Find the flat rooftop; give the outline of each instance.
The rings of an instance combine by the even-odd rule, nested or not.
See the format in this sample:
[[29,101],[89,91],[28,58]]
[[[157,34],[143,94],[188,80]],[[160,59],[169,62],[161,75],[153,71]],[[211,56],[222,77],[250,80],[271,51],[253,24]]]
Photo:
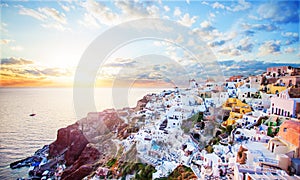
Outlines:
[[255,159],[264,159],[264,162],[269,162],[270,159],[273,163],[272,159],[273,160],[277,161],[276,156],[276,155],[267,149],[267,143],[255,142],[251,142],[251,141],[246,144],[243,144],[248,150],[249,151],[253,154],[258,154],[255,157]]

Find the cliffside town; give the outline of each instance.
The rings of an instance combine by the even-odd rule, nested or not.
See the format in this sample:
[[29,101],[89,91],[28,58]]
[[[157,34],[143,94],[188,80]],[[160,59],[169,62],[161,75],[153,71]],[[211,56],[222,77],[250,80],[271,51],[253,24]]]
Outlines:
[[138,101],[136,108],[110,109],[101,112],[90,112],[86,117],[67,127],[59,130],[56,141],[40,150],[31,158],[11,164],[12,168],[30,165],[30,177],[45,179],[162,179],[293,179],[300,179],[300,68],[284,66],[268,68],[266,72],[260,75],[245,77],[240,75],[231,77],[225,82],[217,82],[210,80],[201,83],[194,80],[189,80],[190,86],[185,89],[176,88],[156,94],[148,94]]

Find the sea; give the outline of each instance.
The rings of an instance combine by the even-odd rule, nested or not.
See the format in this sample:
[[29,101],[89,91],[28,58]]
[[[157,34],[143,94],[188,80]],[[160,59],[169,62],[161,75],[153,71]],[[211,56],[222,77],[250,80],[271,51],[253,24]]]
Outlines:
[[[28,178],[28,168],[10,169],[9,164],[33,155],[35,151],[52,142],[56,139],[58,129],[65,127],[86,116],[88,112],[95,111],[95,109],[91,110],[87,108],[81,108],[79,113],[74,107],[74,103],[81,103],[73,99],[73,88],[0,88],[0,179],[3,180],[8,179],[8,180],[20,178],[21,177]],[[158,93],[164,90],[161,88],[130,88],[124,89],[120,88],[116,90],[111,88],[94,88],[94,101],[96,111],[100,111],[113,108],[118,109],[125,107],[135,107],[138,100],[148,93]],[[35,114],[35,116],[30,116],[30,114]],[[121,104],[118,100],[122,100]]]

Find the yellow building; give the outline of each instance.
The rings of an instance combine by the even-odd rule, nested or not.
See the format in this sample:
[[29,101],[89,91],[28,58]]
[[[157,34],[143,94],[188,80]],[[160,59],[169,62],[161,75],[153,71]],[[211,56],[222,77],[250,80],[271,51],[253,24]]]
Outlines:
[[240,100],[236,98],[230,98],[222,105],[223,109],[230,110],[231,110],[229,117],[226,121],[221,124],[224,126],[231,125],[235,124],[236,120],[241,119],[243,116],[243,114],[247,113],[252,111],[250,106],[248,104],[244,103]]
[[268,84],[267,87],[267,93],[270,94],[277,94],[286,89],[288,88],[285,86],[280,86],[272,84]]

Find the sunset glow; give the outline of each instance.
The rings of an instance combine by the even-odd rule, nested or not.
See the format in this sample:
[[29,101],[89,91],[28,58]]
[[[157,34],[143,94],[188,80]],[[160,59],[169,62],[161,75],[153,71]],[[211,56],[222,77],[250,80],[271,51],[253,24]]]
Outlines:
[[[218,2],[208,1],[130,1],[99,1],[89,0],[80,2],[72,1],[55,2],[51,1],[42,2],[30,1],[26,2],[18,1],[1,1],[1,56],[0,83],[1,87],[72,87],[75,72],[82,55],[91,43],[102,33],[119,24],[141,18],[156,18],[172,20],[188,28],[201,39],[214,54],[219,62],[225,76],[230,75],[233,69],[240,69],[245,65],[251,68],[245,68],[240,74],[257,74],[262,72],[266,66],[278,63],[293,65],[299,63],[299,1],[222,1]],[[111,87],[117,75],[123,78],[125,85],[129,79],[140,77],[133,86],[141,87],[146,86],[173,86],[170,77],[166,78],[165,72],[173,72],[175,77],[181,77],[177,69],[172,69],[173,65],[161,63],[158,58],[136,63],[135,58],[149,54],[158,54],[169,58],[186,69],[189,77],[202,80],[207,78],[201,73],[207,69],[201,69],[199,63],[192,64],[188,63],[191,58],[185,50],[163,41],[140,40],[142,41],[132,42],[118,49],[110,55],[99,69],[99,73],[95,82],[95,86]],[[124,66],[131,68],[130,73],[118,74]],[[176,38],[176,42],[188,37],[184,36]],[[198,46],[192,42],[188,42],[194,46]]]

